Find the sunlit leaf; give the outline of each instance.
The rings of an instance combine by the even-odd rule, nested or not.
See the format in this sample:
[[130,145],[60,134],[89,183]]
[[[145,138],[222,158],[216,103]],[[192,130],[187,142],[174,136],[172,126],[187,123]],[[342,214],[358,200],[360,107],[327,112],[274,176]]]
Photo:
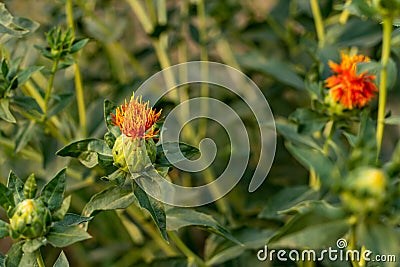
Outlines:
[[92,196],[92,197],[83,209],[82,214],[85,216],[90,216],[96,211],[106,210],[123,209],[129,206],[134,200],[134,196],[131,187],[126,187],[112,186],[108,188]]
[[81,227],[76,225],[70,226],[66,226],[58,224],[55,224],[50,230],[50,231],[46,237],[47,237],[48,243],[54,246],[55,247],[61,247],[59,248],[65,247],[77,242],[91,238],[91,236]]
[[0,118],[8,122],[15,123],[16,123],[16,120],[12,114],[9,108],[9,100],[5,98],[1,99],[0,100]]
[[7,186],[12,193],[13,195],[15,204],[17,204],[25,200],[24,191],[24,182],[12,171],[10,171],[8,179]]
[[27,179],[25,182],[23,190],[24,197],[27,199],[31,199],[35,198],[36,194],[38,188],[35,176],[34,174],[31,174]]
[[50,211],[54,211],[60,208],[63,202],[63,198],[66,186],[66,174],[65,176],[66,169],[63,169],[53,178],[44,186],[41,192],[40,197],[45,204],[47,204],[48,207]]
[[68,267],[70,266],[68,260],[63,251],[62,250],[59,256],[53,266],[54,267]]
[[162,235],[165,240],[168,240],[166,229],[166,217],[164,205],[150,196],[148,196],[146,192],[134,181],[132,184],[133,184],[133,190],[134,194],[138,201],[141,207],[142,208],[148,211],[156,224]]

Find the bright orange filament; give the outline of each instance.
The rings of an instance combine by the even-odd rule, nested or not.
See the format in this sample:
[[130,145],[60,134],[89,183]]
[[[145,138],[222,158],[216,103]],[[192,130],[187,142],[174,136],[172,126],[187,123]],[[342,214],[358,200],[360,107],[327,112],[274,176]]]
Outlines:
[[133,138],[157,138],[159,131],[155,126],[156,122],[159,121],[161,114],[161,109],[157,114],[154,108],[149,107],[149,102],[142,103],[142,98],[136,98],[135,99],[133,95],[129,103],[126,103],[116,108],[115,115],[111,113],[112,117],[113,124],[119,127],[122,133],[127,136]]
[[356,107],[360,108],[368,104],[375,95],[378,90],[373,81],[376,77],[373,75],[368,75],[367,71],[357,75],[357,63],[369,62],[370,60],[367,56],[361,55],[350,56],[342,53],[342,60],[340,64],[337,64],[331,61],[329,62],[329,66],[335,74],[326,79],[326,85],[330,90],[330,94],[335,101],[341,103],[345,108],[352,109]]

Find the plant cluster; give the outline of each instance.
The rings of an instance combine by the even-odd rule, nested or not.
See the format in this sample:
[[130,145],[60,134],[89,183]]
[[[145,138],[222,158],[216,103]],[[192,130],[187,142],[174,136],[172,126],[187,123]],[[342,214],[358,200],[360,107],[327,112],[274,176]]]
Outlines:
[[[8,181],[0,184],[0,249],[0,266],[73,266],[315,266],[377,266],[372,262],[355,259],[338,262],[320,259],[281,261],[276,257],[264,263],[257,258],[257,251],[263,248],[303,251],[338,248],[338,240],[346,240],[347,246],[339,247],[344,251],[371,251],[372,255],[392,256],[393,261],[381,262],[379,266],[397,266],[400,259],[399,211],[400,143],[393,127],[400,124],[397,108],[398,91],[392,89],[400,86],[397,79],[400,42],[399,30],[400,2],[395,0],[300,1],[165,1],[93,1],[67,0],[62,2],[37,1],[46,7],[42,25],[30,19],[15,17],[8,7],[21,8],[15,3],[0,4],[0,165],[0,176],[8,176]],[[172,207],[152,197],[141,186],[140,180],[155,181],[160,177],[189,187],[212,182],[225,167],[229,157],[226,133],[213,123],[201,120],[192,123],[181,131],[182,143],[160,142],[164,119],[171,107],[197,96],[217,98],[229,104],[245,122],[251,141],[252,157],[242,180],[229,194],[209,205],[195,208]],[[194,59],[219,61],[243,71],[257,83],[268,100],[275,115],[278,138],[277,157],[266,182],[254,194],[247,191],[249,178],[256,168],[255,159],[259,150],[259,133],[248,107],[238,97],[212,85],[189,85],[169,94],[153,107],[141,96],[131,91],[157,70]],[[216,136],[222,147],[211,167],[199,173],[186,173],[176,169],[168,159],[174,158],[174,163],[199,157],[198,142],[207,136]],[[56,173],[53,179],[47,179],[49,173]],[[41,6],[33,8],[38,13]],[[156,181],[153,190],[158,191]]]

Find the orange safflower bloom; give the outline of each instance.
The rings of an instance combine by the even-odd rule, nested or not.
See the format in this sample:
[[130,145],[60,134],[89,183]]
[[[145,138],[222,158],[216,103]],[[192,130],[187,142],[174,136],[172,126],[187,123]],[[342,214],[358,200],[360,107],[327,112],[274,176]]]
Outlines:
[[145,138],[145,139],[158,137],[157,136],[160,131],[155,128],[155,123],[159,121],[161,114],[161,110],[157,112],[149,106],[149,102],[143,103],[141,96],[140,98],[132,96],[130,102],[122,105],[116,108],[115,115],[111,113],[113,124],[119,127],[122,133],[126,136],[133,138]]
[[375,75],[368,75],[367,71],[357,75],[357,63],[368,62],[370,61],[369,57],[361,55],[350,56],[342,53],[342,60],[340,64],[337,64],[331,61],[329,62],[329,66],[335,74],[326,79],[326,85],[330,90],[330,94],[335,101],[341,103],[344,108],[352,109],[356,107],[360,108],[368,104],[375,95],[378,90],[373,81],[376,78]]

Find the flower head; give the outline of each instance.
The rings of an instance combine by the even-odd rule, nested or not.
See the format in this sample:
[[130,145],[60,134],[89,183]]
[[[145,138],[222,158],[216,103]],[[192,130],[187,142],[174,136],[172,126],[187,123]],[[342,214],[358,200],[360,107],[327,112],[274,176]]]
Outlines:
[[122,105],[116,109],[116,115],[112,114],[112,120],[114,125],[118,126],[123,134],[128,137],[135,138],[143,138],[147,139],[151,138],[155,138],[159,132],[154,124],[159,121],[161,114],[161,110],[158,112],[154,109],[149,106],[149,102],[142,103],[142,97],[134,97],[134,94],[128,103]]
[[342,53],[342,60],[340,64],[337,64],[331,61],[329,62],[329,66],[335,74],[326,79],[326,85],[330,90],[330,94],[335,101],[341,103],[344,108],[352,109],[356,107],[360,108],[368,104],[378,90],[373,81],[376,77],[373,75],[368,75],[367,71],[357,75],[357,63],[367,62],[371,61],[367,56],[361,55],[350,56]]

